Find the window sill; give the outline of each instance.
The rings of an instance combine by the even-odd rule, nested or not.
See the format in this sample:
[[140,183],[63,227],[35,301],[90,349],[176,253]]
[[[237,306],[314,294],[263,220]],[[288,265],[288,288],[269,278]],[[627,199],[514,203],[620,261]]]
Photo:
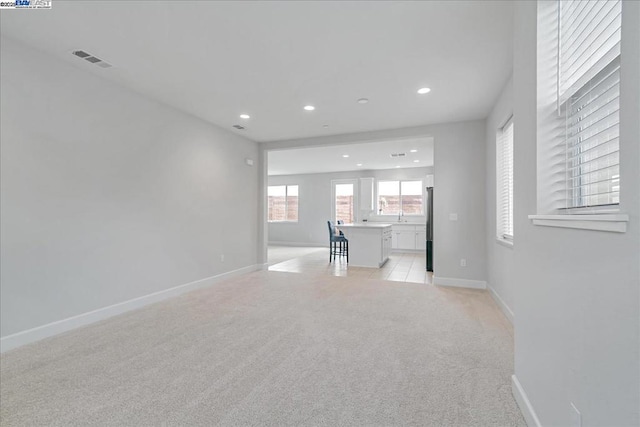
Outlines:
[[543,226],[580,229],[612,232],[625,233],[629,219],[628,215],[622,214],[576,215],[528,215],[534,225]]
[[511,249],[513,249],[514,244],[513,241],[508,240],[499,238],[496,238],[496,242],[501,245]]
[[281,220],[283,221],[277,220],[271,220],[273,221],[268,221],[269,224],[296,224],[299,222],[297,221],[289,221]]

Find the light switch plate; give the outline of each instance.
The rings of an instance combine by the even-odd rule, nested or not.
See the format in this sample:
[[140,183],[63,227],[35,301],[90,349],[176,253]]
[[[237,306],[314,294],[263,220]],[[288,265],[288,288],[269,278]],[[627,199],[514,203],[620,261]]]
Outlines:
[[452,221],[457,221],[458,219],[458,214],[456,213],[450,213],[449,215],[449,219]]

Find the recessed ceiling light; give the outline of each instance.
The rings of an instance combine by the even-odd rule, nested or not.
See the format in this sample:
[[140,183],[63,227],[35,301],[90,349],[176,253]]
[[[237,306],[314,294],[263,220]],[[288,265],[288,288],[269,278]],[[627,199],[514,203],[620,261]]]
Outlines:
[[395,168],[400,168],[400,166],[398,165],[396,165]]
[[342,156],[343,158],[347,158],[350,156],[347,154],[343,154]]
[[417,149],[414,149],[410,150],[410,152],[414,153],[418,151]]
[[422,88],[421,88],[416,92],[419,94],[425,94],[430,92],[431,90],[430,88],[426,87]]
[[251,117],[247,114],[242,114],[241,113],[240,118],[244,119],[248,119]]
[[328,128],[330,126],[326,124],[325,124],[321,126],[324,128]]
[[362,166],[363,164],[362,163],[358,163],[357,166]]
[[356,101],[360,104],[367,104],[369,101],[369,99],[365,98],[361,98]]
[[308,111],[312,111],[315,110],[315,107],[310,105],[306,105],[308,106],[304,106],[304,110]]
[[419,161],[421,160],[417,160],[417,159],[412,162],[417,163],[421,162]]

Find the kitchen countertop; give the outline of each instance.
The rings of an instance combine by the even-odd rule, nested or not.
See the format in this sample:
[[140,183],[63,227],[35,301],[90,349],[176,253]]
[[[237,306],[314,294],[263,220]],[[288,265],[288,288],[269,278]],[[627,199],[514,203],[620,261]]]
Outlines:
[[371,222],[367,222],[365,223],[342,224],[335,226],[338,228],[386,228],[391,226],[394,224],[388,223]]

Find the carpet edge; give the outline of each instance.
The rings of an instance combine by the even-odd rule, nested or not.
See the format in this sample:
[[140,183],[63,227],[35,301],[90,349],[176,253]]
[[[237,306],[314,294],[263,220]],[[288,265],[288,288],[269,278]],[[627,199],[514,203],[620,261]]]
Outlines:
[[33,328],[5,336],[0,338],[0,354],[4,352],[57,335],[130,311],[198,289],[204,288],[226,279],[264,269],[260,263],[251,265],[170,288],[121,302]]

